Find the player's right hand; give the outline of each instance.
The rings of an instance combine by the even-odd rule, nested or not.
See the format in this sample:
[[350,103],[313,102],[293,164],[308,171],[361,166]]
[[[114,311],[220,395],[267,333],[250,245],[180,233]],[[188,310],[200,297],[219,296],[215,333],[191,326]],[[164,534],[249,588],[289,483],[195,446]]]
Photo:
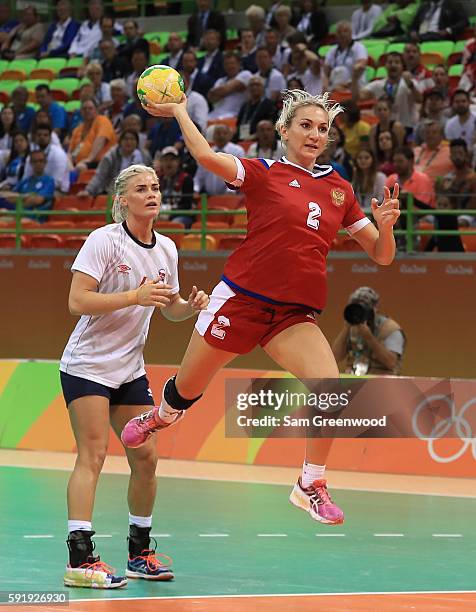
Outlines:
[[161,308],[169,305],[170,301],[170,297],[172,294],[172,288],[170,285],[161,283],[156,281],[146,281],[138,290],[137,303],[142,306],[147,307],[151,306]]
[[184,93],[181,100],[179,103],[167,103],[157,104],[151,101],[146,98],[144,103],[142,103],[142,107],[150,114],[154,116],[161,117],[174,117],[180,108],[185,108],[187,99]]

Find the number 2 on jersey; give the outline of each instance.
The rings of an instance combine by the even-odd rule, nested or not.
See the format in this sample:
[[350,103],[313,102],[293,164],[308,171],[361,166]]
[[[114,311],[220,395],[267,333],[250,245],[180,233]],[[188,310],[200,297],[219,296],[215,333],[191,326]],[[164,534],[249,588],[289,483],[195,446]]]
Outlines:
[[320,222],[319,218],[321,215],[321,209],[319,205],[315,202],[309,202],[308,205],[309,209],[309,213],[307,219],[307,225],[313,229],[318,230]]

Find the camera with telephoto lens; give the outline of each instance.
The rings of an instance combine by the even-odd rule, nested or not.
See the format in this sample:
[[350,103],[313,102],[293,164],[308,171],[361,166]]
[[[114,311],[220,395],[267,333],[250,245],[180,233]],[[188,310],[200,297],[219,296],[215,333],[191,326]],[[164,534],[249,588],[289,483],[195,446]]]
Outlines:
[[361,302],[350,302],[345,308],[343,314],[345,320],[351,325],[358,325],[363,323],[367,323],[372,328],[374,321],[374,309],[369,305],[365,303]]

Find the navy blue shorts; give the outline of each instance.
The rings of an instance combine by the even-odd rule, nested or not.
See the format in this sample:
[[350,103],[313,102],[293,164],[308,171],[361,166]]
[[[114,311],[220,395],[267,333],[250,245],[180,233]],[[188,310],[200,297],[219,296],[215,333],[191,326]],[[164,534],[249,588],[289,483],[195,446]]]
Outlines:
[[81,397],[93,395],[103,396],[109,399],[110,405],[155,405],[154,401],[147,377],[144,375],[130,382],[122,384],[119,388],[115,389],[90,380],[68,374],[60,371],[60,377],[64,397],[67,405],[72,401]]

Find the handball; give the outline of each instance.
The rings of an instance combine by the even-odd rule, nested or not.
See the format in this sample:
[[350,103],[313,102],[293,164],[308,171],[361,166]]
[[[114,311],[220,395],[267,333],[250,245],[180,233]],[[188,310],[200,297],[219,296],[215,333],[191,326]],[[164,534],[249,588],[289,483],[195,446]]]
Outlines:
[[142,73],[137,82],[137,91],[140,102],[144,104],[148,101],[159,104],[166,103],[179,103],[184,92],[184,83],[180,74],[174,69],[165,65],[154,65],[149,67]]

